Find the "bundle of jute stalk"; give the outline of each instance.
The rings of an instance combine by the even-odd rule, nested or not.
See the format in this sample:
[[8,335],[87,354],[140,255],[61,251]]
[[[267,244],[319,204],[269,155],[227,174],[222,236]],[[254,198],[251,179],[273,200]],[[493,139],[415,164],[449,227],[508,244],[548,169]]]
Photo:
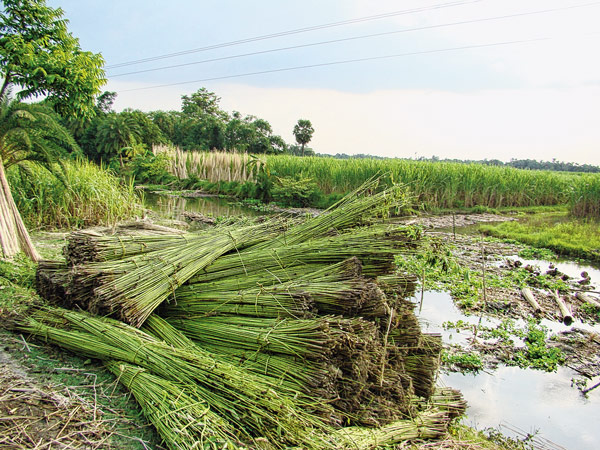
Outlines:
[[[190,279],[189,284],[204,283],[232,277],[262,276],[268,280],[272,279],[268,272],[272,270],[286,269],[306,264],[323,266],[336,263],[352,257],[357,257],[361,263],[363,276],[376,277],[383,274],[393,273],[395,269],[394,258],[398,253],[415,251],[420,238],[419,230],[412,227],[379,225],[360,227],[323,237],[316,238],[295,244],[275,246],[276,242],[272,242],[272,247],[261,248],[252,247],[238,253],[222,256],[212,264],[196,274]],[[406,236],[413,236],[410,240]]]
[[[353,257],[341,262],[325,266],[310,264],[281,269],[267,270],[256,272],[250,288],[246,282],[243,289],[239,287],[243,283],[238,276],[224,278],[218,281],[209,283],[191,283],[183,286],[176,291],[173,301],[166,303],[161,310],[161,314],[170,317],[185,317],[191,314],[200,315],[239,315],[269,318],[286,317],[305,318],[328,314],[352,317],[359,315],[369,315],[374,311],[384,308],[384,294],[372,280],[362,277],[362,266],[358,258]],[[266,272],[265,280],[259,275]],[[285,282],[274,283],[274,281],[290,280]],[[290,279],[290,274],[294,274],[294,278]]]
[[152,312],[172,293],[196,273],[209,265],[220,256],[230,251],[238,250],[273,238],[281,232],[278,221],[272,223],[268,221],[261,224],[248,226],[230,226],[200,234],[178,236],[172,241],[162,241],[161,248],[153,247],[152,251],[138,254],[118,260],[81,265],[77,267],[78,278],[84,286],[91,284],[93,288],[93,298],[99,310],[106,309],[117,314],[125,321],[139,327]]
[[[39,336],[56,336],[55,342],[63,342],[67,331],[88,356],[119,361],[112,369],[130,376],[136,365],[144,369],[144,381],[158,387],[167,382],[194,398],[198,396],[238,432],[233,437],[227,428],[210,435],[225,445],[260,437],[273,438],[274,429],[283,430],[285,445],[315,446],[312,440],[298,437],[300,427],[308,437],[320,426],[312,424],[379,426],[397,422],[427,407],[412,400],[417,396],[424,402],[432,397],[441,347],[434,337],[423,336],[413,312],[414,304],[401,298],[413,288],[415,277],[395,274],[394,258],[403,253],[416,251],[421,236],[419,228],[385,225],[377,219],[392,207],[400,207],[407,202],[399,187],[376,193],[376,181],[372,181],[318,217],[284,224],[278,219],[266,224],[232,225],[175,237],[158,236],[125,239],[93,237],[84,244],[89,250],[72,250],[72,254],[89,255],[100,261],[74,265],[71,269],[69,294],[89,298],[92,310],[105,307],[142,331],[113,321],[109,330],[102,328],[108,321],[77,323],[65,313],[38,321],[48,328]],[[377,437],[381,442],[409,435],[415,426],[405,422]],[[104,351],[95,354],[78,338],[96,336]],[[190,365],[196,369],[198,359],[216,365],[212,375],[190,371]],[[249,391],[235,400],[244,373],[252,383]],[[256,409],[271,415],[277,406],[284,419],[270,420]],[[368,448],[373,443],[360,432],[360,448]],[[447,425],[448,413],[431,428]],[[265,390],[266,400],[258,400],[259,385]],[[118,338],[115,330],[126,330],[127,339]],[[333,448],[345,448],[346,443],[337,442]],[[155,413],[151,405],[146,405],[150,415]],[[174,349],[169,357],[166,347]]]
[[[228,260],[210,271],[221,270],[231,266],[233,257],[235,268],[247,274],[247,266],[252,266],[247,259],[259,256],[272,260],[277,248],[286,248],[371,222],[391,209],[405,207],[409,202],[400,186],[376,192],[378,180],[371,179],[363,186],[317,217],[282,227],[281,220],[277,219],[254,225],[222,227],[201,233],[172,236],[118,237],[106,237],[77,234],[73,235],[67,254],[77,255],[78,261],[95,261],[78,264],[73,271],[72,290],[77,297],[88,298],[80,302],[90,305],[92,311],[108,311],[119,315],[124,321],[139,327],[162,302],[192,277],[220,260],[222,255],[230,253]],[[363,246],[365,272],[373,268],[375,273],[383,265],[391,266],[392,252],[389,248],[383,264],[374,257],[369,260],[366,240]],[[338,262],[357,253],[347,252],[346,256],[341,252],[329,262]],[[327,258],[321,259],[316,253],[316,247],[312,247],[314,262],[322,264]],[[351,244],[347,236],[345,242],[337,241],[338,245],[354,245],[361,236],[357,236]],[[374,231],[361,233],[370,235],[372,245],[376,235]],[[387,240],[398,239],[397,235]],[[386,231],[379,229],[380,235]],[[325,251],[331,251],[330,245]]]
[[[335,409],[331,417],[336,423],[354,423],[374,426],[396,420],[410,413],[409,399],[413,392],[412,381],[402,364],[392,364],[393,360],[388,361],[387,344],[382,340],[379,326],[374,322],[360,318],[347,318],[327,316],[318,316],[311,319],[270,319],[228,315],[187,315],[181,310],[178,316],[165,315],[167,322],[190,338],[200,347],[223,356],[229,361],[236,362],[250,371],[270,378],[283,387],[305,393],[316,393]],[[399,348],[389,352],[394,355],[399,354]],[[430,376],[428,382],[434,383]]]
[[[70,291],[72,275],[70,270],[64,261],[51,261],[42,260],[37,264],[35,283],[38,294],[53,304],[64,306],[70,306],[73,300]],[[87,305],[82,308],[87,310]]]
[[[196,346],[183,348],[113,319],[95,317],[85,313],[56,308],[33,310],[16,324],[17,329],[81,355],[106,361],[117,361],[141,367],[151,374],[166,380],[196,401],[197,405],[205,405],[204,411],[210,411],[210,433],[222,439],[231,437],[233,429],[238,440],[251,442],[258,437],[265,437],[276,449],[291,445],[298,445],[309,448],[320,448],[321,443],[314,444],[315,435],[322,435],[327,426],[313,412],[321,406],[316,399],[308,404],[306,395],[299,399],[281,393],[265,379],[252,374]],[[154,328],[167,328],[162,334],[174,333],[167,324],[159,320],[153,324]],[[158,394],[153,387],[151,394],[145,394],[138,389],[138,396],[145,396],[147,402],[152,402],[151,396]],[[177,395],[169,387],[166,394],[172,402]],[[184,408],[194,402],[186,399],[179,407]],[[220,430],[222,421],[228,425]],[[167,414],[171,418],[176,409]]]
[[106,366],[133,394],[147,418],[155,427],[164,441],[168,443],[170,448],[191,450],[200,448],[205,449],[217,449],[234,450],[243,445],[240,441],[240,437],[235,428],[221,417],[214,413],[193,385],[184,385],[158,376],[140,367],[125,363],[108,360]]

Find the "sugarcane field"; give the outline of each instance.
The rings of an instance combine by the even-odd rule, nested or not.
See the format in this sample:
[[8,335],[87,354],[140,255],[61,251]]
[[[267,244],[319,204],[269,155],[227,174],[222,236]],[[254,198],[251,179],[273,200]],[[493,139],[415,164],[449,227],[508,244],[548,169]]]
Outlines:
[[596,106],[600,101],[597,20],[600,2],[490,0],[370,2],[364,0],[179,2],[43,0],[0,0],[0,450],[587,450],[600,448],[600,137]]

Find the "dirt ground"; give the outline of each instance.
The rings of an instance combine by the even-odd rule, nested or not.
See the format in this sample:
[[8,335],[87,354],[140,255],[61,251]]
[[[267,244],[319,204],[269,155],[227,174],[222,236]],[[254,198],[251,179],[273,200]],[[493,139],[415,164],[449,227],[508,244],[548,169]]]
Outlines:
[[[79,395],[74,387],[52,385],[35,380],[31,373],[31,369],[12,357],[15,351],[27,352],[27,344],[23,341],[19,350],[19,344],[14,341],[12,351],[6,344],[0,350],[0,448],[21,449],[98,449],[111,447],[107,442],[112,436],[114,431],[111,423],[104,418],[105,414],[98,407],[96,403]],[[3,344],[10,338],[3,336]]]

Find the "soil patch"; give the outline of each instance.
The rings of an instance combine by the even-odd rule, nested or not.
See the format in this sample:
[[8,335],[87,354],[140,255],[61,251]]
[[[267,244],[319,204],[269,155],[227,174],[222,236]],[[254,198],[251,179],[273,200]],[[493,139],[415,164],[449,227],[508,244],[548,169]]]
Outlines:
[[451,229],[453,226],[457,228],[474,225],[480,223],[511,221],[516,220],[516,218],[508,216],[488,213],[473,213],[469,214],[441,215],[433,215],[429,216],[425,215],[416,217],[403,218],[395,221],[409,225],[420,225],[426,228],[439,229]]
[[4,347],[0,351],[0,447],[15,449],[48,449],[53,448],[86,449],[113,448],[108,441],[114,433],[113,424],[104,418],[104,414],[95,403],[87,400],[76,393],[74,389],[68,387],[38,383],[29,376],[26,368],[12,357]]

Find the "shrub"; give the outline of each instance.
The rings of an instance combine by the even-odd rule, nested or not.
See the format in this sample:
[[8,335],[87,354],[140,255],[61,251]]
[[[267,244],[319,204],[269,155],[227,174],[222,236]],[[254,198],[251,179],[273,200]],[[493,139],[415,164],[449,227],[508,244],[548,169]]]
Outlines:
[[35,228],[74,228],[99,225],[109,225],[128,218],[138,212],[140,200],[135,193],[132,185],[124,186],[116,176],[88,161],[81,160],[73,162],[67,160],[63,165],[61,180],[46,170],[36,166],[11,167],[7,172],[15,202],[27,226]]

